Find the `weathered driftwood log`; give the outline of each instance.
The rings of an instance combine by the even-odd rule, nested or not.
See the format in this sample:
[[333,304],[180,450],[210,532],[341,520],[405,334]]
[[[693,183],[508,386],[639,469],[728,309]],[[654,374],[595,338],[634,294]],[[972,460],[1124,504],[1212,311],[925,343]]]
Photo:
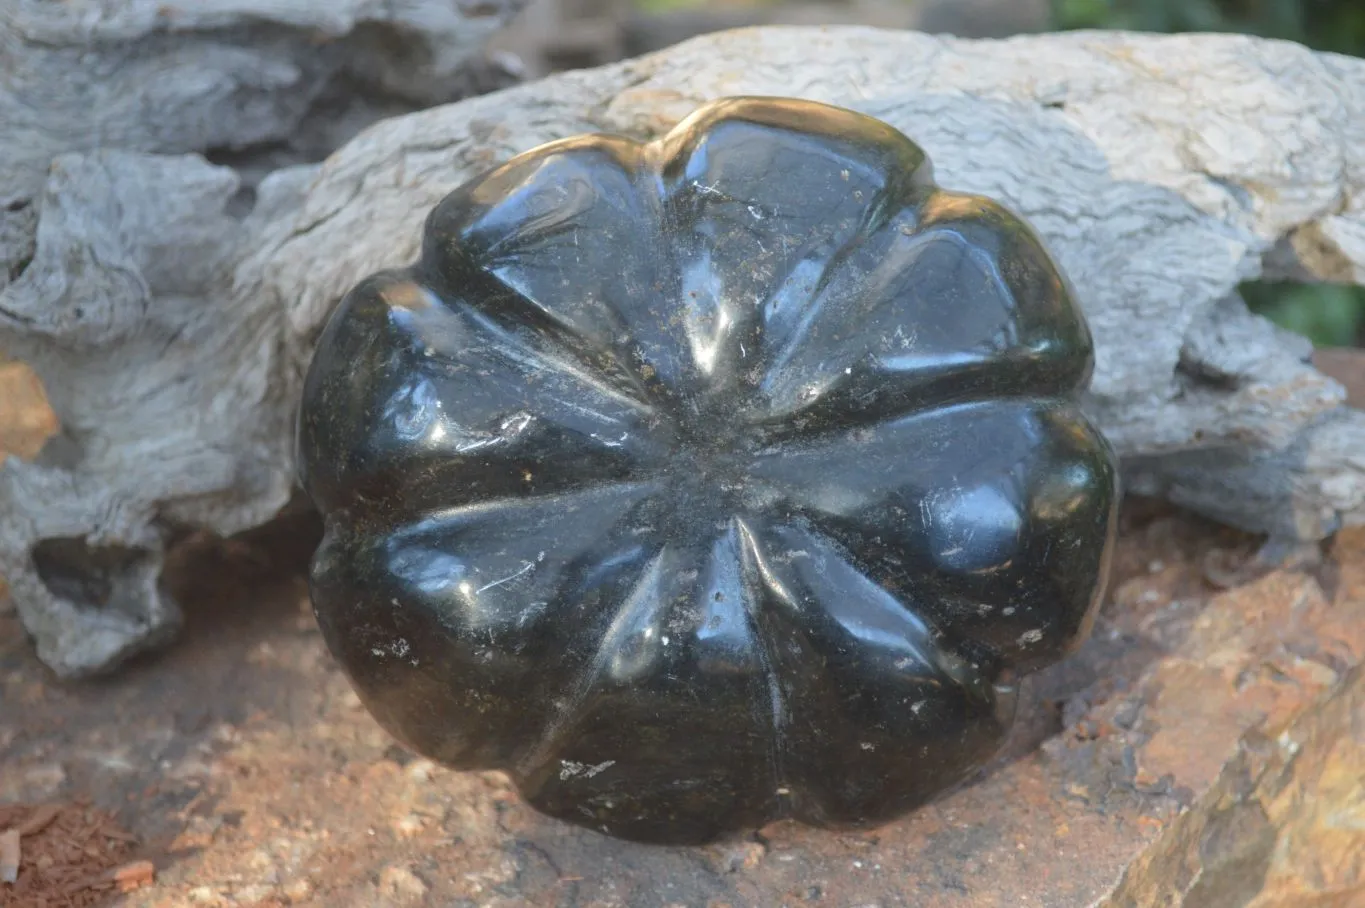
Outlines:
[[290,156],[316,161],[373,119],[467,96],[478,73],[466,67],[490,34],[521,6],[521,0],[454,2],[447,0],[229,0],[180,4],[158,0],[8,0],[0,9],[0,205],[0,287],[32,256],[35,201],[52,158],[63,152],[110,148],[169,153],[217,151],[226,155],[269,146],[267,160]]
[[1294,44],[1225,36],[1169,37],[1082,33],[975,42],[865,29],[771,29],[708,36],[647,58],[548,80],[383,122],[366,130],[320,166],[286,169],[262,181],[254,209],[242,216],[232,205],[237,177],[196,158],[113,153],[61,157],[48,178],[33,262],[0,298],[0,331],[41,374],[64,430],[34,464],[9,459],[0,471],[0,567],[44,660],[67,676],[104,669],[173,628],[176,610],[155,588],[165,539],[181,527],[233,533],[268,520],[289,499],[293,478],[291,420],[311,342],[337,299],[365,273],[413,259],[422,221],[431,206],[464,179],[540,142],[588,130],[655,136],[707,99],[739,94],[794,95],[847,106],[884,118],[927,148],[943,186],[1000,197],[1037,226],[1074,282],[1096,336],[1098,361],[1088,408],[1127,460],[1127,486],[1163,494],[1226,521],[1292,541],[1323,538],[1344,523],[1365,522],[1365,414],[1344,407],[1342,389],[1308,365],[1309,345],[1250,315],[1236,293],[1240,281],[1265,276],[1352,282],[1365,280],[1365,61],[1312,53]]

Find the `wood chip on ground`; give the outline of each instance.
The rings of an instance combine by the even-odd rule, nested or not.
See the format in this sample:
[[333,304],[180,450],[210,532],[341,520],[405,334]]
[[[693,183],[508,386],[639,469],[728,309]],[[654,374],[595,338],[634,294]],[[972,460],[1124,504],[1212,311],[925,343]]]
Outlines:
[[[95,908],[109,903],[120,893],[153,883],[155,872],[151,862],[130,860],[137,840],[119,826],[112,816],[83,802],[74,803],[0,806],[0,904],[15,908]],[[12,883],[7,874],[11,862],[15,865]]]
[[16,882],[21,858],[21,848],[20,833],[18,829],[7,829],[0,833],[0,882],[12,884]]

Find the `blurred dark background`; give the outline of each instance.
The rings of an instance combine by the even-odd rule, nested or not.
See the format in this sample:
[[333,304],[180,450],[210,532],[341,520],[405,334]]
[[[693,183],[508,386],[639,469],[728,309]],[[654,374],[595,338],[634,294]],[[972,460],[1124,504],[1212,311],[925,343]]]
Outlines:
[[[526,75],[533,78],[554,71],[599,65],[657,50],[702,33],[743,26],[766,24],[858,24],[975,37],[1001,37],[1028,32],[1077,29],[1122,29],[1168,33],[1208,31],[1245,33],[1299,42],[1317,50],[1365,57],[1365,0],[533,0],[511,29],[495,41],[495,48],[517,56]],[[1320,284],[1279,284],[1252,281],[1242,289],[1251,307],[1284,327],[1309,337],[1319,346],[1365,347],[1365,288]]]

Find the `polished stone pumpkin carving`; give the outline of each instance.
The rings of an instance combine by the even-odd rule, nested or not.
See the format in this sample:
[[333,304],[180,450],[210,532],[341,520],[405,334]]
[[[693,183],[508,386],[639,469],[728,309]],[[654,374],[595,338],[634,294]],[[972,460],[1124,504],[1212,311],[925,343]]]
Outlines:
[[734,98],[707,105],[655,143],[592,134],[538,147],[452,191],[427,218],[419,262],[363,280],[326,324],[307,378],[299,427],[300,478],[327,521],[310,584],[323,635],[374,717],[409,747],[451,767],[504,769],[536,809],[611,834],[650,841],[699,842],[783,816],[829,827],[883,823],[962,780],[996,752],[1013,718],[1016,677],[1057,660],[1087,634],[1113,547],[1116,477],[1113,453],[1076,406],[1093,364],[1091,338],[1067,283],[1033,231],[994,201],[937,189],[923,151],[887,124],[852,112],[799,100]]

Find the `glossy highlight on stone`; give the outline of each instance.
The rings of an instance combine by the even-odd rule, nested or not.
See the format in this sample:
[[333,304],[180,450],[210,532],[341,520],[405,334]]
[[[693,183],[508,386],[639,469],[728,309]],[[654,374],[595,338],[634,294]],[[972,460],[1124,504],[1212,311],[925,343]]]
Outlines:
[[369,277],[347,294],[322,333],[306,382],[299,424],[300,479],[327,522],[310,580],[315,610],[326,641],[376,720],[410,748],[452,767],[505,770],[537,810],[613,835],[655,842],[702,842],[785,816],[830,828],[884,823],[964,779],[997,751],[1013,718],[1016,677],[1058,660],[1087,634],[1109,568],[1117,498],[1115,456],[1077,407],[1093,363],[1091,338],[1067,283],[1033,231],[994,201],[937,189],[923,151],[886,123],[849,111],[794,99],[733,98],[706,105],[656,143],[592,134],[538,147],[459,187],[429,214],[417,264]]

